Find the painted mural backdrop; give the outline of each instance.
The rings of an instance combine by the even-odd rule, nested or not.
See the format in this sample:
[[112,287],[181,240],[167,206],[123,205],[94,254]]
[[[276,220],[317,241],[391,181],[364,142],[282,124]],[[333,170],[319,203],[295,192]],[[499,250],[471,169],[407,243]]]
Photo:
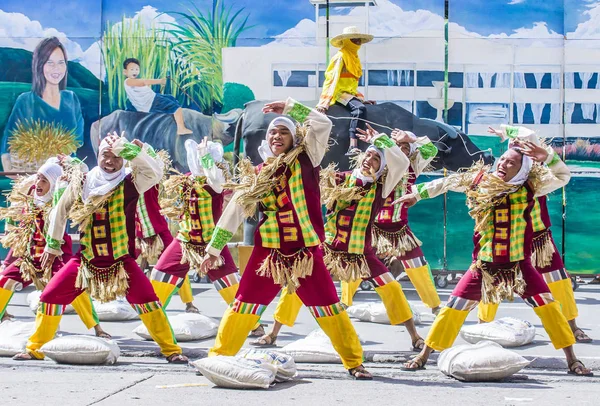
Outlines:
[[[222,142],[231,153],[235,127],[247,101],[279,99],[289,96],[312,104],[318,97],[329,55],[336,50],[327,47],[327,39],[351,24],[377,37],[360,50],[363,67],[362,92],[371,100],[394,103],[421,118],[441,119],[444,106],[444,80],[448,83],[446,122],[468,135],[478,148],[500,154],[505,147],[486,132],[489,125],[520,124],[533,127],[565,157],[574,174],[569,186],[550,197],[554,233],[565,255],[570,272],[597,273],[600,218],[600,179],[600,2],[588,0],[478,0],[449,2],[449,25],[444,24],[444,0],[373,0],[369,2],[331,1],[328,14],[319,1],[200,0],[195,2],[158,0],[67,0],[60,2],[34,2],[30,0],[4,0],[0,6],[0,151],[4,172],[30,171],[50,154],[74,152],[94,165],[96,145],[108,130],[124,131],[131,137],[140,138],[170,152],[178,169],[186,170],[183,143],[187,139],[209,136]],[[440,198],[417,205],[411,212],[413,226],[435,268],[466,269],[470,257],[472,224],[460,195],[448,195],[446,201]],[[2,177],[0,187],[9,188],[9,178]],[[443,174],[430,172],[423,181]],[[445,64],[446,35],[448,39],[448,60]]]

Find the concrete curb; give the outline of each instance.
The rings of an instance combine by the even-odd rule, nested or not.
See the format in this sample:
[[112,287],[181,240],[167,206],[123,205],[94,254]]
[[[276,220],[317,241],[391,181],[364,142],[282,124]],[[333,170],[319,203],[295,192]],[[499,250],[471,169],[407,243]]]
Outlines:
[[[417,353],[409,351],[364,351],[364,358],[366,362],[383,363],[403,363],[413,357]],[[552,357],[545,356],[525,355],[524,357],[532,362],[527,368],[532,369],[559,370],[566,370],[567,366],[565,358],[560,356]],[[162,357],[158,349],[151,351],[133,346],[129,346],[125,349],[121,348],[121,357]],[[207,356],[209,348],[184,348],[184,354],[191,359],[203,358]],[[600,357],[578,357],[587,367],[596,371],[600,371]],[[429,359],[429,363],[437,363],[439,352],[434,352]],[[269,350],[277,351],[277,348],[269,348]]]

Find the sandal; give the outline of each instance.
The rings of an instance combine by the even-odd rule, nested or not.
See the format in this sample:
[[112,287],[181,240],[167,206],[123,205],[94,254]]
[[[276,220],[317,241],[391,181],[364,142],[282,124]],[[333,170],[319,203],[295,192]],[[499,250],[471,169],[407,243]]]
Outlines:
[[594,376],[593,372],[590,369],[586,368],[584,364],[580,361],[576,359],[569,365],[569,369],[568,374],[572,375],[589,377]]
[[12,357],[13,360],[22,361],[28,361],[37,359],[30,353],[28,352],[23,352],[17,354]]
[[250,343],[251,345],[260,347],[265,348],[276,347],[276,344],[277,336],[272,335],[272,333],[268,334],[265,334],[256,340]]
[[[403,365],[400,369],[403,371],[409,371],[414,372],[412,371],[422,370],[426,369],[424,365],[426,364],[426,360],[424,360],[422,355],[419,354],[410,360],[403,364]],[[417,367],[410,367],[414,364]]]
[[360,366],[348,370],[349,373],[354,379],[359,380],[372,380],[373,378],[372,374],[366,370],[364,366],[360,364]]
[[102,330],[103,331],[97,332],[96,331],[95,336],[100,338],[107,339],[112,339],[112,336],[108,333]]
[[593,341],[581,328],[577,328],[577,329],[573,331],[577,343],[590,343]]
[[412,342],[412,351],[416,352],[420,352],[424,348],[425,342],[423,338],[420,337],[418,338]]
[[345,156],[355,156],[359,155],[362,151],[360,148],[356,147],[349,147],[348,151],[346,152]]
[[175,364],[187,364],[189,361],[188,357],[187,357],[182,354],[179,354],[175,353],[177,354],[172,354],[166,358],[168,362],[168,363]]
[[265,324],[260,324],[256,329],[252,330],[249,336],[252,337],[263,337],[266,333],[264,329],[267,325]]

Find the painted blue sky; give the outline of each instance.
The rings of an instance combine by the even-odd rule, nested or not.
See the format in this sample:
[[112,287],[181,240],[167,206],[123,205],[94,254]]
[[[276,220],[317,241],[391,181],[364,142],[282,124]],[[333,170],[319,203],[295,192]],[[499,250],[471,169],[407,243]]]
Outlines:
[[[590,4],[597,2],[590,0],[450,0],[450,20],[464,27],[469,31],[484,35],[505,33],[509,34],[521,27],[531,28],[534,22],[545,22],[549,29],[561,34],[574,31],[579,23],[586,21],[589,17],[584,14]],[[2,0],[1,10],[8,12],[18,12],[40,22],[44,28],[52,27],[67,34],[70,38],[80,43],[84,49],[90,43],[101,35],[101,21],[119,21],[123,15],[131,17],[145,6],[149,5],[161,11],[185,11],[191,4],[186,0],[60,0]],[[225,0],[226,4],[232,6],[236,9],[243,7],[250,16],[249,23],[253,28],[243,35],[249,38],[269,38],[279,34],[294,26],[302,19],[314,19],[314,9],[308,0]],[[443,0],[390,0],[406,11],[425,9],[439,15],[443,14]],[[209,10],[213,0],[197,0],[193,2],[200,10]]]

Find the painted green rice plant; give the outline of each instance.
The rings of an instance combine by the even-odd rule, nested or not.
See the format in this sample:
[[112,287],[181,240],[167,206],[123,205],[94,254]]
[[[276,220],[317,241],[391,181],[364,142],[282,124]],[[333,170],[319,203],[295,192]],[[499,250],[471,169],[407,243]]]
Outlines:
[[172,36],[173,51],[179,60],[184,60],[194,68],[187,70],[179,79],[191,83],[199,75],[209,90],[211,98],[219,104],[223,104],[222,52],[222,48],[235,46],[240,33],[252,27],[247,26],[248,16],[242,17],[243,8],[233,12],[232,7],[225,7],[223,0],[213,0],[211,13],[205,14],[194,5],[186,12],[169,12],[169,14],[180,17],[177,24],[172,24],[168,31]]

